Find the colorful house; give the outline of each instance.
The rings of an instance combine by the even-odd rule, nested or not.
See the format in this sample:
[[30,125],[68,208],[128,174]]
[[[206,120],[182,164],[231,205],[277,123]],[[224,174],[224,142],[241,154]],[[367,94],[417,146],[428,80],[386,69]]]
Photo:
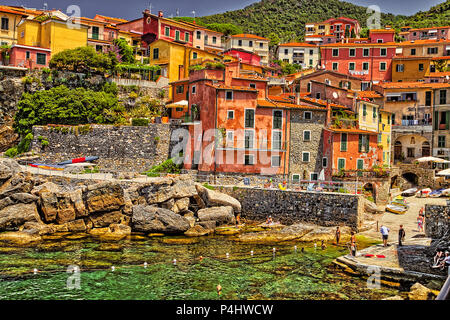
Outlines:
[[22,45],[15,44],[11,46],[10,55],[10,60],[9,64],[13,66],[20,67],[25,67],[31,69],[38,69],[42,68],[47,67],[50,59],[51,54],[51,50],[39,47],[26,46]]
[[439,83],[433,84],[434,88],[434,103],[433,140],[432,144],[433,148],[433,156],[444,158],[450,161],[450,83]]
[[320,60],[320,50],[318,46],[312,44],[306,43],[285,43],[278,46],[276,55],[278,59],[291,64],[297,64],[302,66],[302,68],[307,68],[318,67]]
[[10,45],[14,44],[17,40],[18,36],[17,27],[20,21],[24,20],[27,16],[26,14],[22,13],[11,8],[6,6],[0,6],[0,46],[5,45]]
[[240,49],[258,54],[261,58],[261,65],[269,65],[269,39],[261,37],[256,35],[250,34],[238,34],[230,36],[226,39],[225,44],[225,50],[234,49]]
[[314,23],[305,23],[305,37],[314,37],[329,36],[339,40],[343,38],[358,38],[361,28],[359,23],[357,20],[345,17],[340,17],[338,18],[333,18],[326,20],[322,22]]
[[235,58],[232,60],[238,60],[243,64],[260,67],[261,65],[261,57],[257,54],[251,51],[247,51],[243,49],[236,49],[232,48],[224,51],[223,54],[226,57],[223,59],[227,59],[227,57],[231,57]]
[[399,35],[404,39],[408,41],[421,40],[432,40],[445,39],[450,40],[450,26],[443,26],[441,27],[417,28],[405,28]]

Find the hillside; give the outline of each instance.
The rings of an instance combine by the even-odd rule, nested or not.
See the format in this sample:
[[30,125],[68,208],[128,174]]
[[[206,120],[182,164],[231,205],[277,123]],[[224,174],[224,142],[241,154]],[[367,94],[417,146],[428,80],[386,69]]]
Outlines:
[[[323,0],[319,1],[311,0],[263,0],[241,9],[199,18],[195,19],[203,24],[220,23],[228,23],[233,24],[239,27],[245,32],[251,33],[270,38],[275,42],[279,41],[283,42],[295,40],[303,40],[304,34],[304,26],[306,22],[319,22],[334,17],[345,16],[351,18],[357,19],[364,28],[368,15],[366,12],[367,8],[343,1],[335,0]],[[435,25],[445,25],[450,24],[450,0],[431,8],[425,12],[420,12],[410,17],[383,13],[381,16],[381,26],[389,24],[396,28],[406,25],[410,25],[414,27],[425,27]]]

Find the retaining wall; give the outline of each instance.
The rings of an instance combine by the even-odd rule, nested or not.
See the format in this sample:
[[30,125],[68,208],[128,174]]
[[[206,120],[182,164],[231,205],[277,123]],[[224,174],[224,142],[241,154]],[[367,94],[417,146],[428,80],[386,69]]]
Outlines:
[[425,225],[425,230],[427,237],[434,239],[438,239],[444,236],[446,232],[450,230],[450,206],[435,205],[425,204],[425,218],[426,216]]

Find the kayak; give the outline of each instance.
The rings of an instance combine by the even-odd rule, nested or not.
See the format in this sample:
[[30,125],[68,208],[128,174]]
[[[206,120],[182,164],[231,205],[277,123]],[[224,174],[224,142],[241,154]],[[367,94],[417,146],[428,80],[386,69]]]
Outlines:
[[431,192],[430,192],[428,196],[434,198],[440,197],[442,194],[442,192],[446,189],[437,189],[439,190],[435,190]]
[[442,192],[442,195],[445,196],[450,196],[450,188],[446,189],[445,188]]
[[40,169],[53,170],[61,171],[64,170],[64,166],[57,165],[45,164],[40,164],[34,163],[36,164],[30,164],[31,167],[40,168]]
[[89,162],[94,161],[100,158],[96,156],[89,156],[87,157],[75,158],[73,159],[64,161],[57,164],[58,165],[64,165],[76,163]]
[[421,190],[417,192],[416,193],[416,197],[428,197],[429,193],[433,192],[432,191],[430,188],[426,188]]
[[282,184],[278,184],[278,188],[281,190],[285,191],[287,188],[288,187],[283,187]]
[[412,189],[408,189],[402,192],[401,195],[407,197],[414,196],[418,190],[417,188],[410,188]]
[[407,212],[408,208],[407,206],[400,205],[391,203],[386,206],[386,211],[398,214],[404,214]]

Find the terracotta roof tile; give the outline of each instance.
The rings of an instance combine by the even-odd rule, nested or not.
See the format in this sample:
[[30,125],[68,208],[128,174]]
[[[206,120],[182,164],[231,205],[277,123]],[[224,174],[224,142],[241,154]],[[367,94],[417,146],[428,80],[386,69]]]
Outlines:
[[292,42],[288,43],[283,43],[278,46],[280,47],[317,47],[317,45],[307,43],[303,42]]
[[238,35],[233,35],[230,37],[237,38],[250,38],[262,40],[266,40],[269,41],[269,39],[255,35],[251,34],[236,34]]

